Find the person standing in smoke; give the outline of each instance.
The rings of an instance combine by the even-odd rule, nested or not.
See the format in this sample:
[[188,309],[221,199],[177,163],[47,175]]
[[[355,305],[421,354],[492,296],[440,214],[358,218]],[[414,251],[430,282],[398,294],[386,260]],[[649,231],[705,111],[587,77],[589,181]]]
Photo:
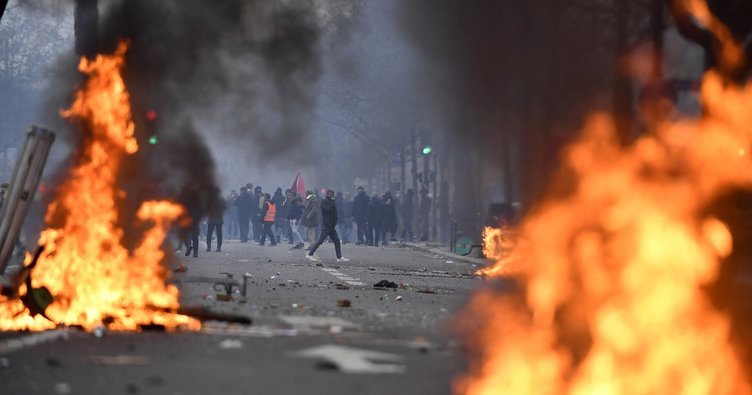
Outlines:
[[306,192],[306,202],[301,221],[301,225],[306,227],[307,239],[309,243],[309,251],[316,240],[316,228],[317,228],[321,211],[316,197],[311,190]]
[[400,209],[402,217],[403,223],[403,228],[401,237],[402,241],[413,241],[413,231],[414,199],[414,189],[408,189],[405,196],[403,197],[402,202]]
[[274,231],[277,241],[281,243],[282,239],[283,230],[287,230],[285,226],[285,218],[286,216],[284,204],[286,199],[284,193],[283,195],[282,190],[279,186],[275,191],[275,192],[271,200],[273,202],[277,209],[276,215],[274,223]]
[[382,241],[384,246],[388,245],[388,241],[387,234],[391,234],[393,238],[396,231],[397,223],[397,218],[396,205],[390,191],[387,191],[383,197],[383,211],[382,234]]
[[421,234],[420,241],[424,241],[424,242],[429,240],[429,223],[431,210],[432,200],[429,196],[428,189],[422,188],[420,192],[421,197],[420,204],[420,211],[419,213],[421,229]]
[[227,209],[225,213],[224,223],[228,223],[228,227],[226,227],[226,234],[229,239],[239,239],[239,232],[238,211],[235,202],[238,196],[236,190],[233,189],[226,199],[226,203]]
[[205,212],[205,199],[203,199],[202,192],[198,183],[194,182],[184,189],[181,199],[181,202],[186,209],[186,213],[190,218],[190,226],[183,232],[183,241],[186,246],[185,256],[190,256],[192,251],[194,257],[198,257],[198,245],[200,230],[200,224]]
[[243,243],[248,242],[249,224],[254,211],[253,208],[254,207],[253,198],[246,187],[240,187],[240,194],[235,201],[235,208],[237,206],[240,237],[240,241]]
[[264,199],[261,186],[256,186],[254,190],[253,199],[253,211],[251,219],[253,230],[253,237],[256,242],[260,241],[263,230],[263,219],[261,215],[261,211],[263,207],[264,203]]
[[224,212],[226,207],[226,203],[222,197],[219,188],[214,187],[209,197],[207,207],[207,225],[206,236],[207,252],[211,251],[211,247],[213,234],[216,231],[217,242],[215,251],[220,253],[223,241],[223,234]]
[[377,193],[373,193],[372,197],[368,205],[368,224],[367,222],[368,230],[368,245],[378,247],[384,218],[384,207],[382,202]]
[[346,192],[344,196],[343,211],[344,215],[342,225],[343,232],[342,239],[342,244],[348,244],[353,225],[353,203],[350,192]]
[[350,259],[342,257],[340,240],[337,233],[336,228],[338,220],[338,212],[335,200],[335,192],[330,189],[326,191],[326,198],[321,202],[322,225],[321,235],[315,245],[314,244],[306,256],[307,260],[316,261],[320,260],[314,255],[316,251],[325,241],[327,237],[331,239],[335,246],[335,251],[337,259],[337,262],[346,262]]
[[259,243],[260,247],[265,245],[266,237],[269,235],[271,246],[276,246],[277,242],[272,228],[275,222],[276,214],[276,206],[267,192],[263,196],[263,200],[261,212],[263,227]]
[[300,221],[303,214],[303,208],[302,199],[294,192],[288,189],[288,205],[289,205],[286,217],[288,221],[290,232],[290,239],[295,243],[292,249],[300,249],[304,247],[303,241],[299,231]]
[[336,192],[335,198],[334,200],[337,208],[338,222],[337,227],[338,235],[344,233],[342,228],[342,224],[344,217],[344,198],[342,192]]
[[356,245],[362,245],[371,243],[370,237],[366,237],[367,231],[368,207],[369,203],[369,199],[365,192],[363,187],[359,186],[357,189],[357,194],[353,202],[353,218],[357,227],[357,241]]

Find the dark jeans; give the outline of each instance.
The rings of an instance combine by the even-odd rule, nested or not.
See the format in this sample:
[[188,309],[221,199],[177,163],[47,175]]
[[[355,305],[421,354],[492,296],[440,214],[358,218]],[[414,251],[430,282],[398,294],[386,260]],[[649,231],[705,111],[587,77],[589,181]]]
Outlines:
[[368,239],[366,236],[368,228],[365,220],[359,220],[356,222],[357,228],[357,238],[359,243],[366,243]]
[[369,226],[368,239],[368,243],[378,247],[381,234],[381,227],[371,226]]
[[191,225],[191,226],[186,235],[186,237],[183,241],[187,248],[186,256],[190,255],[191,250],[193,252],[193,256],[198,256],[198,244],[200,229],[198,223]]
[[253,216],[252,219],[253,230],[253,234],[254,240],[259,241],[260,241],[262,234],[264,233],[263,228],[263,223],[260,217],[256,216]]
[[326,241],[327,237],[331,238],[335,245],[335,252],[338,259],[342,257],[341,250],[341,244],[336,229],[333,227],[322,227],[321,233],[315,245],[310,250],[308,255],[313,255],[318,248]]
[[[404,240],[412,241],[413,239],[412,218],[407,216],[405,216],[403,222],[403,229],[401,238]],[[407,234],[408,238],[405,238]]]
[[248,240],[249,227],[250,215],[238,215],[239,228],[240,234],[240,241],[243,242],[247,242]]
[[211,250],[212,237],[214,230],[216,230],[217,240],[217,251],[221,250],[223,239],[223,223],[208,223],[207,226],[207,232],[206,230],[207,236],[206,241],[207,247],[207,251]]
[[266,237],[269,236],[271,245],[275,245],[277,244],[274,233],[272,229],[273,224],[275,223],[272,221],[264,221],[263,224],[263,229],[261,233],[260,241],[259,241],[261,245],[265,245]]
[[342,236],[342,240],[344,244],[349,243],[350,235],[352,231],[353,223],[352,218],[346,218],[344,222],[341,224],[342,230],[343,235]]

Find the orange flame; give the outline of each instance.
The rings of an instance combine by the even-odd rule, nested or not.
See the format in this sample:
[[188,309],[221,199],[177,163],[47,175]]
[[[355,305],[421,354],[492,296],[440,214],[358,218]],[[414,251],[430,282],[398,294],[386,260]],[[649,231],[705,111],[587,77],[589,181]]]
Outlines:
[[494,277],[499,276],[512,275],[515,258],[514,252],[515,246],[515,233],[512,227],[507,225],[503,225],[498,228],[485,226],[483,233],[483,253],[485,257],[496,262],[492,266],[478,270],[475,274]]
[[48,206],[46,221],[51,224],[55,218],[65,218],[60,227],[50,227],[42,232],[39,244],[46,246],[32,275],[34,287],[46,286],[55,298],[46,311],[49,321],[40,316],[30,317],[19,300],[0,304],[0,330],[41,329],[54,328],[56,324],[79,325],[88,331],[104,324],[111,330],[138,330],[140,325],[157,324],[169,329],[199,329],[200,323],[192,318],[174,313],[179,308],[177,287],[165,284],[170,272],[161,264],[164,257],[163,244],[171,223],[184,212],[181,206],[165,201],[147,201],[140,206],[135,221],[152,226],[144,234],[140,243],[132,252],[122,245],[123,229],[118,227],[119,215],[116,204],[126,194],[116,185],[121,163],[138,150],[128,94],[121,75],[127,44],[121,44],[113,56],[97,56],[92,62],[83,57],[78,69],[88,77],[85,87],[77,92],[71,108],[60,113],[65,117],[79,119],[89,132],[69,178],[58,187],[56,199]]
[[[461,321],[479,355],[471,364],[470,373],[455,379],[455,393],[473,395],[510,394],[593,394],[634,395],[651,394],[744,395],[752,392],[737,351],[730,345],[730,318],[714,308],[701,288],[717,280],[721,261],[732,252],[732,236],[726,224],[705,211],[724,191],[752,187],[752,162],[748,154],[752,139],[752,84],[740,87],[728,83],[716,72],[707,73],[701,89],[706,111],[700,120],[663,124],[625,149],[619,144],[613,120],[603,114],[590,117],[580,139],[565,150],[565,165],[576,177],[574,192],[568,196],[546,201],[523,221],[515,251],[518,278],[523,294],[480,291],[472,300]],[[490,276],[507,276],[506,260],[491,252],[498,264],[483,271]],[[689,1],[697,8],[699,1]]]

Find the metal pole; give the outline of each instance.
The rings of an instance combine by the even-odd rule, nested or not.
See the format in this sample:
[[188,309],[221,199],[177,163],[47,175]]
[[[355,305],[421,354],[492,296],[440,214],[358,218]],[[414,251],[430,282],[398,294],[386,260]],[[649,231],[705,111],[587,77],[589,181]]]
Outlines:
[[31,126],[25,142],[16,164],[8,191],[0,211],[0,276],[4,273],[16,244],[27,213],[32,203],[48,157],[51,146],[55,139],[55,133],[35,126]]

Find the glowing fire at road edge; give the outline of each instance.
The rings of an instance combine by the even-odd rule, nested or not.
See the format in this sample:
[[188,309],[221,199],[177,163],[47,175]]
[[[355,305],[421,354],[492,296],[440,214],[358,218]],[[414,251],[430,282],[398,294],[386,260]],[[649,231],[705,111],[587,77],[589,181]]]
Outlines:
[[131,252],[122,245],[123,230],[116,225],[127,214],[118,212],[117,203],[125,194],[116,184],[122,163],[138,150],[128,95],[121,75],[127,44],[121,44],[112,56],[98,56],[93,60],[82,59],[78,69],[87,76],[86,86],[76,93],[76,98],[70,109],[60,112],[64,117],[77,120],[89,134],[85,136],[69,178],[58,187],[56,198],[48,207],[46,221],[50,225],[63,218],[62,224],[42,231],[39,244],[46,248],[32,274],[34,287],[46,286],[54,297],[54,301],[45,311],[51,322],[38,315],[32,317],[19,301],[0,302],[0,330],[41,329],[53,328],[57,324],[78,325],[89,331],[104,324],[111,330],[139,330],[141,325],[159,324],[168,329],[199,329],[200,323],[192,318],[174,313],[179,308],[178,291],[175,286],[166,284],[169,273],[162,264],[164,256],[163,246],[167,231],[184,210],[178,205],[164,201],[144,202],[133,219],[151,226],[143,235],[140,244]]

